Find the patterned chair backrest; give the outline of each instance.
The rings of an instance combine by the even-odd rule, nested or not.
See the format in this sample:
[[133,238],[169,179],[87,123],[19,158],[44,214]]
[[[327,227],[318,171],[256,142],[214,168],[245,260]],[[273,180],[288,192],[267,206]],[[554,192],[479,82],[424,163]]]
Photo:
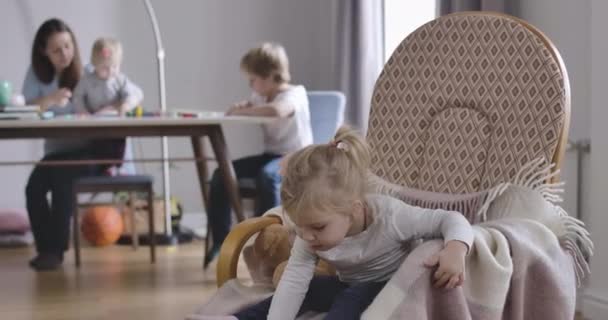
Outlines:
[[567,74],[559,53],[547,38],[537,29],[518,19],[502,14],[476,12],[447,15],[425,24],[407,37],[396,49],[386,64],[375,85],[372,102],[367,138],[373,152],[373,172],[392,183],[428,191],[455,193],[466,193],[484,190],[501,182],[510,181],[522,166],[531,160],[542,157],[559,167],[565,150],[569,122],[570,94]]

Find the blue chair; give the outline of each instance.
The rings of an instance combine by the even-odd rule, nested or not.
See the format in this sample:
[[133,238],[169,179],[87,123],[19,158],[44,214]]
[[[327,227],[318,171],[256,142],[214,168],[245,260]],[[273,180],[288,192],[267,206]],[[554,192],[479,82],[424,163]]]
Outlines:
[[308,94],[311,122],[313,137],[313,143],[317,144],[328,143],[333,137],[340,126],[343,122],[346,99],[343,93],[338,91],[309,91]]

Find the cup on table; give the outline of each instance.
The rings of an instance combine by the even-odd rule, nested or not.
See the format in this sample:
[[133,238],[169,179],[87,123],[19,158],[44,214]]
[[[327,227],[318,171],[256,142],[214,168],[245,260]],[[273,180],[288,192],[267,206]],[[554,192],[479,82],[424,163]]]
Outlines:
[[10,82],[5,80],[0,80],[0,106],[2,106],[9,105],[11,101],[12,95],[12,86]]

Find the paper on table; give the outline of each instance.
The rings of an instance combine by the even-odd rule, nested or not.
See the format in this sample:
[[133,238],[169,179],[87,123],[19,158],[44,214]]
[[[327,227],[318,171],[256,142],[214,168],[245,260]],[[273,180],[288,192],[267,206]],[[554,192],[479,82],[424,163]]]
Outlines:
[[0,106],[0,112],[39,112],[41,108],[37,105],[7,105],[5,106]]
[[223,112],[211,111],[189,110],[185,109],[179,109],[170,111],[171,116],[181,117],[200,118],[211,118],[224,117],[225,115]]

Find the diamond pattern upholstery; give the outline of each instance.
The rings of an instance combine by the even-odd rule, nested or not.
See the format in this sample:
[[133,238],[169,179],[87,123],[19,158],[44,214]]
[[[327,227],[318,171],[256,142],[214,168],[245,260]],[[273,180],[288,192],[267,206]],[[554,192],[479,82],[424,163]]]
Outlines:
[[443,16],[424,25],[408,36],[396,49],[386,64],[376,83],[373,95],[367,139],[373,151],[373,172],[389,182],[427,191],[457,193],[466,193],[480,191],[513,178],[521,166],[533,159],[541,157],[552,163],[563,149],[560,145],[567,134],[570,100],[568,79],[559,54],[544,35],[528,24],[509,16],[477,12]]

